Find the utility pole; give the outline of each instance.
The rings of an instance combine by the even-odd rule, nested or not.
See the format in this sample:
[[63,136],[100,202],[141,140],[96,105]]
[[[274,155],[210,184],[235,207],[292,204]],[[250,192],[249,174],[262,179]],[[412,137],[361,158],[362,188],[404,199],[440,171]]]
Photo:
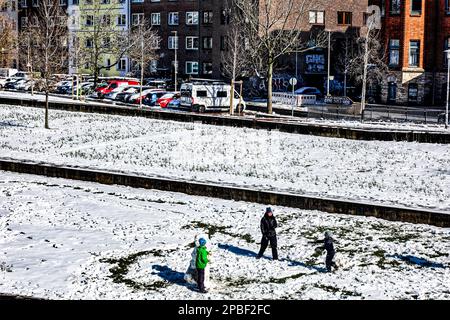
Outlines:
[[331,51],[331,32],[332,31],[328,30],[328,63],[327,80],[327,96],[331,95],[330,94],[330,69]]
[[445,121],[445,129],[449,128],[448,127],[449,115],[449,108],[450,90],[450,49],[445,51],[447,54],[447,64],[448,68],[447,77],[447,97],[446,102]]
[[174,71],[174,75],[175,89],[175,93],[177,90],[177,71],[178,67],[177,56],[177,52],[178,42],[177,31],[172,31],[175,35],[175,54]]
[[139,28],[139,32],[141,48],[141,60],[140,87],[140,91],[139,108],[142,108],[142,103],[143,99],[142,94],[143,78],[144,74],[144,43],[143,36],[142,23],[140,23]]

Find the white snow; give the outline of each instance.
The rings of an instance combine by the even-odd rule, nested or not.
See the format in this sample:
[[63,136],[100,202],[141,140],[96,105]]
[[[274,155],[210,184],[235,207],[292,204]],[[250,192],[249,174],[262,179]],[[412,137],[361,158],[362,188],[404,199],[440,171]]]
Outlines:
[[242,128],[236,128],[129,117],[59,111],[50,110],[50,130],[43,129],[43,109],[1,105],[0,110],[0,157],[41,161],[63,165],[71,165],[195,181],[209,182],[335,198],[339,198],[446,211],[450,210],[450,145],[398,142],[360,141],[312,136]]
[[[262,260],[255,260],[260,241],[259,222],[265,206],[259,204],[230,201],[173,193],[114,186],[4,172],[0,172],[0,292],[58,299],[325,299],[450,299],[450,293],[450,230],[430,226],[386,221],[373,218],[331,214],[280,207],[273,208],[279,224],[278,230],[280,261],[272,261],[269,248]],[[215,288],[203,296],[181,280],[189,264],[194,235],[208,232],[214,245],[210,276]],[[332,231],[336,240],[337,256],[344,266],[333,273],[324,273],[324,253],[316,254],[315,245],[307,242],[321,238],[327,229]]]

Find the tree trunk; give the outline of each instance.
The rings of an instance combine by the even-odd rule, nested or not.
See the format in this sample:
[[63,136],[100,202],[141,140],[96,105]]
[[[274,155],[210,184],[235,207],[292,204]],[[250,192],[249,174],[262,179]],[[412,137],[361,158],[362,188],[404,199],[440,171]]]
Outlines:
[[45,126],[44,124],[45,128],[45,129],[49,129],[48,120],[48,106],[49,104],[48,97],[49,99],[48,94],[48,89],[46,89],[45,94]]
[[267,95],[267,112],[268,114],[272,114],[272,89],[273,69],[273,65],[274,63],[271,59],[268,64],[268,69],[267,82],[268,80],[267,87],[268,90]]

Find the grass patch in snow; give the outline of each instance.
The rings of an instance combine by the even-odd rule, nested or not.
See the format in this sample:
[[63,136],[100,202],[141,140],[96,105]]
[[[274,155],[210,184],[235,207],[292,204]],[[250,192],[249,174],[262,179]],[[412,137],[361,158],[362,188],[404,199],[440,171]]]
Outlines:
[[167,281],[156,281],[152,283],[145,283],[139,282],[126,278],[130,267],[133,264],[140,258],[144,256],[151,255],[158,257],[164,256],[171,252],[175,251],[174,249],[170,250],[153,249],[153,250],[142,251],[120,258],[116,259],[112,258],[104,258],[99,261],[103,263],[115,264],[117,265],[108,270],[112,273],[109,277],[113,279],[113,282],[117,283],[121,283],[126,285],[134,289],[139,290],[156,290],[164,288],[171,284]]
[[201,222],[195,220],[192,224],[186,225],[181,228],[182,229],[201,229],[205,230],[209,237],[210,239],[214,234],[218,233],[230,236],[234,238],[239,238],[246,241],[248,243],[253,243],[255,242],[251,235],[249,234],[238,234],[227,231],[226,230],[232,227],[230,226],[219,226]]

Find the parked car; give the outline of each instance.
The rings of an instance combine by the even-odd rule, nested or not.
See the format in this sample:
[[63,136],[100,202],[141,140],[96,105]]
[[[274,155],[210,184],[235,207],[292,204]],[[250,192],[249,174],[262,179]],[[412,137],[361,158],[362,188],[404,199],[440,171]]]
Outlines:
[[[150,91],[152,92],[148,92],[143,98],[143,104],[147,105],[148,106],[155,106],[159,105],[157,103],[158,99],[162,97],[166,92],[164,91]],[[139,102],[139,99],[138,100]]]
[[104,96],[105,99],[114,100],[116,100],[118,94],[119,94],[123,92],[129,88],[131,87],[129,86],[120,86],[113,90],[109,93]]
[[104,96],[118,87],[123,86],[135,85],[139,85],[139,81],[132,79],[123,79],[119,80],[109,80],[107,81],[108,85],[105,87],[98,87],[94,90],[97,92],[97,97],[99,98],[103,98]]
[[118,101],[125,102],[127,97],[133,94],[134,94],[140,90],[139,86],[128,86],[128,88],[123,91],[122,92],[117,94],[115,100]]
[[[139,104],[142,98],[143,100],[148,94],[153,93],[157,93],[155,92],[161,93],[158,97],[158,98],[162,96],[162,95],[166,93],[166,91],[162,89],[157,89],[151,88],[143,90],[142,91],[142,95],[139,89],[135,94],[133,94],[126,98],[126,102],[137,104]],[[155,99],[155,103],[156,105],[156,101]]]
[[172,99],[166,106],[166,108],[171,109],[181,109],[180,102],[180,98],[175,98],[177,99]]
[[5,84],[5,89],[12,89],[16,90],[18,86],[19,86],[28,80],[21,78],[15,78],[17,79],[12,79]]
[[[439,115],[438,113],[438,118],[437,120],[438,124],[445,124],[445,113],[440,113]],[[448,121],[447,125],[448,124],[450,124],[450,115]]]
[[[182,84],[180,89],[181,95],[180,102],[180,106],[184,108],[188,108],[194,111],[203,112],[210,110],[219,111],[228,111],[230,107],[230,95],[231,85],[219,80],[197,79],[192,79],[191,82]],[[234,98],[233,102],[236,112],[239,108],[239,101],[241,101],[241,111],[245,110],[246,105],[243,99],[239,99],[239,94],[234,90]]]
[[15,88],[16,90],[25,91],[31,90],[31,85],[32,87],[33,81],[31,80],[25,80],[18,82],[15,86]]
[[167,106],[172,100],[181,98],[180,97],[180,93],[178,92],[170,92],[165,94],[158,99],[156,103],[162,108],[166,108]]
[[319,99],[323,97],[323,96],[320,90],[314,87],[302,87],[298,89],[293,92],[298,95],[315,95],[317,99]]

